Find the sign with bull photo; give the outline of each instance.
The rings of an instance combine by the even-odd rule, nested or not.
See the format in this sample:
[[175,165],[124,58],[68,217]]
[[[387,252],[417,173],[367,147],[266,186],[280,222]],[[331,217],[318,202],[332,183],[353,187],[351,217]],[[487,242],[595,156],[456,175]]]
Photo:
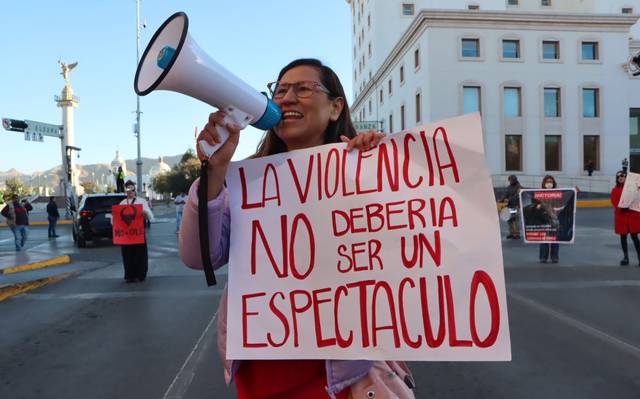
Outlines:
[[520,201],[522,209],[522,229],[525,243],[540,243],[570,244],[574,242],[575,228],[576,189],[558,188],[556,189],[525,189],[520,191]]
[[125,205],[112,205],[113,243],[117,245],[121,245],[144,244],[144,232],[143,209],[142,204],[129,204]]

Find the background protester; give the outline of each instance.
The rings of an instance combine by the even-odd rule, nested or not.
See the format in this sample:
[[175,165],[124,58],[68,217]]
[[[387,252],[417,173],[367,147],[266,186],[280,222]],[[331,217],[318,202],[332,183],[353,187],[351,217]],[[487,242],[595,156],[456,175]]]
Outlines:
[[56,233],[56,225],[58,220],[60,216],[57,206],[55,202],[55,197],[51,196],[47,205],[46,209],[48,217],[48,237],[53,238],[60,237]]
[[[544,243],[540,244],[539,255],[539,259],[541,263],[547,263],[549,255],[552,263],[557,263],[559,260],[559,244],[552,244]],[[543,178],[541,187],[544,189],[552,189],[557,188],[557,184],[553,176],[547,175]],[[556,221],[558,220],[554,213]]]
[[[261,157],[299,149],[305,149],[329,143],[346,142],[349,149],[367,150],[376,145],[383,136],[375,132],[368,132],[357,136],[351,120],[344,90],[338,78],[331,69],[314,59],[301,59],[292,62],[281,70],[277,81],[268,85],[272,96],[283,112],[283,118],[276,127],[266,132],[253,157]],[[227,382],[235,380],[239,399],[288,398],[321,398],[336,397],[341,399],[367,397],[357,386],[375,370],[374,364],[385,363],[369,361],[305,360],[230,360],[225,362]],[[223,185],[231,158],[238,144],[239,134],[238,126],[224,122],[224,113],[218,112],[210,115],[208,123],[197,138],[213,145],[221,140],[215,126],[224,125],[231,136],[209,160],[208,202],[209,232],[212,262],[217,269],[228,262],[230,245],[230,214],[227,189]],[[200,257],[197,218],[197,192],[199,180],[191,186],[184,212],[183,225],[180,232],[180,255],[185,264],[194,268],[203,268]],[[218,312],[220,349],[224,360],[226,348],[226,289]],[[413,398],[412,392],[403,380],[396,378],[400,383],[391,390],[399,398]],[[373,395],[389,391],[383,379],[377,379],[368,388]],[[207,158],[198,147],[198,157],[202,160]],[[406,381],[412,381],[408,374]]]
[[505,237],[508,239],[520,239],[519,212],[520,204],[519,193],[522,188],[516,176],[511,174],[508,178],[508,185],[504,196],[501,201],[503,202],[507,201],[507,207],[515,210],[518,212],[513,213],[511,218],[508,221],[509,234]]
[[629,264],[627,235],[630,235],[637,253],[639,262],[640,262],[640,243],[638,239],[638,234],[640,231],[640,213],[630,209],[618,207],[626,178],[627,173],[623,171],[616,172],[616,183],[611,192],[611,201],[615,209],[614,211],[615,233],[620,235],[620,241],[623,254],[623,258],[620,262],[620,265],[624,266]]
[[116,192],[121,193],[125,191],[125,187],[124,180],[125,174],[121,166],[119,166],[117,172],[115,173],[116,183]]
[[14,236],[15,248],[16,251],[20,251],[23,249],[27,239],[28,233],[29,218],[28,214],[33,208],[29,202],[25,200],[22,202],[19,201],[19,196],[15,194],[12,197],[12,201],[5,206],[0,213],[6,218],[7,225],[9,226]]
[[188,197],[186,195],[184,192],[180,192],[176,197],[174,201],[174,202],[176,209],[176,234],[180,233],[179,232],[180,226],[182,220],[184,208]]
[[[121,250],[124,269],[124,278],[127,283],[138,282],[143,282],[146,278],[148,270],[148,257],[147,240],[145,234],[145,241],[141,244],[137,244],[121,245]],[[138,204],[142,205],[144,219],[149,220],[153,219],[153,214],[145,199],[136,196],[135,185],[134,181],[128,180],[124,186],[128,197],[121,201],[119,205],[125,205]]]

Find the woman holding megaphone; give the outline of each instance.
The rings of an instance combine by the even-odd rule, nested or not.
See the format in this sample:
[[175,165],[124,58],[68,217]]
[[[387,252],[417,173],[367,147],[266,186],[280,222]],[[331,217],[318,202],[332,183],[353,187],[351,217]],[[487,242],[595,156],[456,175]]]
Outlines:
[[[300,59],[292,62],[282,69],[276,82],[269,85],[273,100],[282,110],[282,119],[274,128],[267,131],[253,156],[255,158],[332,143],[346,142],[348,149],[367,150],[377,145],[383,135],[372,131],[358,135],[352,123],[343,87],[333,70],[314,59]],[[252,360],[234,361],[226,360],[225,365],[227,382],[235,380],[239,399],[284,398],[366,398],[378,391],[380,397],[391,392],[399,398],[412,398],[413,380],[402,363],[392,362],[321,360]],[[225,113],[217,112],[210,115],[208,122],[197,138],[213,146],[222,141],[216,127],[223,126],[229,131],[229,139],[209,158],[198,147],[198,158],[208,161],[208,197],[210,257],[215,269],[228,262],[230,243],[230,215],[224,183],[228,168],[239,141],[239,126],[224,121]],[[199,247],[197,204],[199,180],[191,188],[184,211],[180,235],[180,254],[185,264],[193,268],[202,269]],[[226,311],[226,289],[218,311],[218,341],[223,359],[225,359]],[[389,371],[394,377],[390,383]]]

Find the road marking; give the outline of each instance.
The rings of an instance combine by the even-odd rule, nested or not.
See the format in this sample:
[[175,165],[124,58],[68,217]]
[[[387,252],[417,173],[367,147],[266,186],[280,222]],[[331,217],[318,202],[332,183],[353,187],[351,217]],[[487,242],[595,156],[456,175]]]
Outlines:
[[506,295],[512,298],[531,307],[563,322],[591,336],[613,345],[619,349],[635,357],[640,359],[640,347],[634,345],[611,335],[603,331],[571,317],[565,314],[550,308],[534,300],[525,297],[521,295],[511,292]]
[[162,399],[182,399],[187,392],[195,375],[196,370],[203,358],[209,347],[214,340],[215,334],[212,334],[206,341],[205,338],[213,325],[217,317],[217,311],[211,319],[192,350],[174,379]]
[[0,286],[0,302],[11,297],[39,288],[48,284],[63,280],[69,277],[75,276],[79,274],[79,272],[69,272],[63,274],[36,280],[20,283],[11,284],[7,286]]

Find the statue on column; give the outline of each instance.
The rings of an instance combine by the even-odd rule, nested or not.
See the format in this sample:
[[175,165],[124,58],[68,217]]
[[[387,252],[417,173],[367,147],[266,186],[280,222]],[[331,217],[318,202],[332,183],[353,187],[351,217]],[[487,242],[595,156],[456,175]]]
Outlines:
[[60,63],[61,69],[61,74],[65,80],[66,84],[69,85],[70,83],[68,75],[71,70],[76,67],[78,63],[77,62],[70,64],[69,65],[59,60],[58,61],[59,65]]

